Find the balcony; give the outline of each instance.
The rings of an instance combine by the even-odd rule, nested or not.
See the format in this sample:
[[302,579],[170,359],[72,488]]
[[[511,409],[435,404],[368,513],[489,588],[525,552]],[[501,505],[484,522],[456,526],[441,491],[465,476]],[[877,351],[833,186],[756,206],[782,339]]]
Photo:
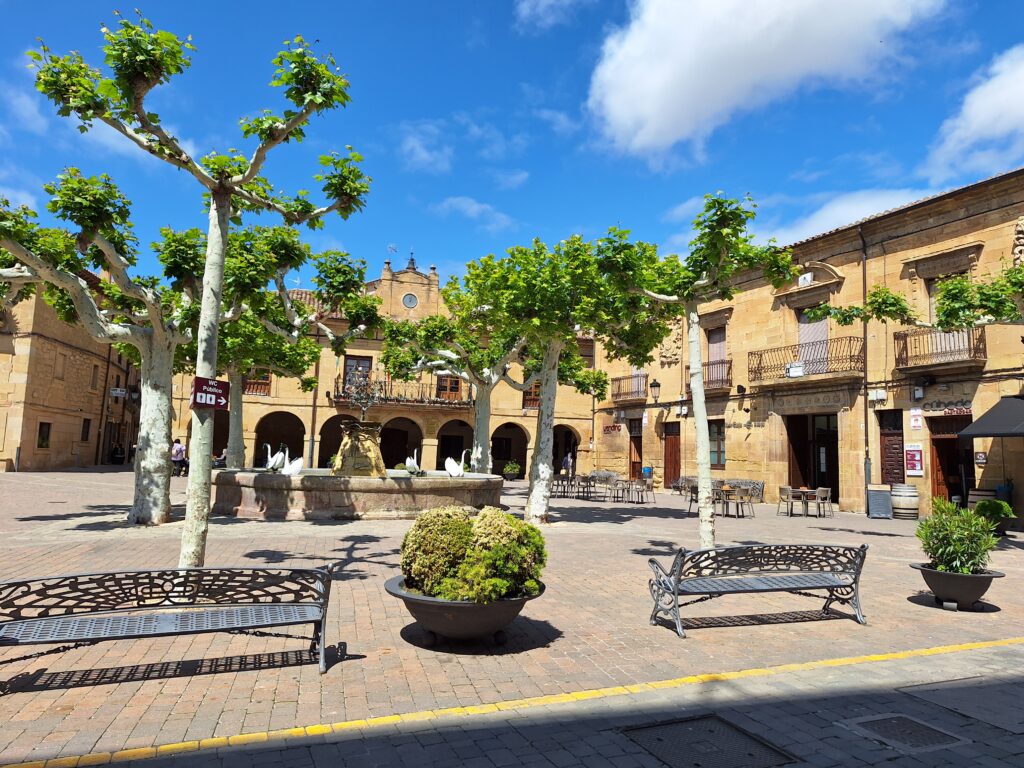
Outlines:
[[748,356],[748,375],[751,383],[768,384],[781,384],[808,380],[835,379],[859,379],[863,374],[865,364],[864,345],[862,337],[840,337],[826,340],[750,352]]
[[981,327],[947,332],[928,328],[894,332],[895,364],[897,369],[906,370],[922,370],[934,368],[984,367],[987,357],[985,329]]
[[611,378],[611,398],[613,402],[621,402],[638,400],[643,401],[647,400],[648,386],[648,375],[644,373],[638,373],[627,376]]
[[[378,404],[411,404],[447,408],[468,408],[472,406],[473,401],[468,384],[464,384],[456,391],[451,391],[449,385],[439,386],[438,382],[400,381],[370,376],[370,382],[378,398]],[[334,390],[334,400],[338,403],[348,402],[342,375],[335,379]]]
[[[726,359],[706,362],[702,364],[703,374],[703,382],[705,391],[722,390],[732,389],[732,359]],[[689,396],[690,367],[686,365],[685,374],[685,384],[687,396]]]

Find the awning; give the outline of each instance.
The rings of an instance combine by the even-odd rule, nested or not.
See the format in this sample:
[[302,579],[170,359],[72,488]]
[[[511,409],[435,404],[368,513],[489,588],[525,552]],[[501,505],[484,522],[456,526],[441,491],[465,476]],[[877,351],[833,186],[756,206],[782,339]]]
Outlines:
[[960,440],[990,437],[1024,437],[1024,395],[1019,396],[1004,396],[990,409],[979,418],[959,433]]

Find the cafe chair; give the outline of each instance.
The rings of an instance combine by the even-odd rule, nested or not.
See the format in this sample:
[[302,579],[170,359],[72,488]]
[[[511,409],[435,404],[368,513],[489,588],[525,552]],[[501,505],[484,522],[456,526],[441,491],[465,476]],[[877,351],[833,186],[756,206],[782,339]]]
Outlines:
[[834,511],[831,496],[833,490],[829,487],[818,487],[815,494],[816,514],[820,517],[826,514],[830,517],[834,517]]
[[791,486],[781,486],[779,489],[779,501],[777,507],[777,515],[782,513],[782,505],[786,504],[786,512],[787,516],[792,516],[794,500]]

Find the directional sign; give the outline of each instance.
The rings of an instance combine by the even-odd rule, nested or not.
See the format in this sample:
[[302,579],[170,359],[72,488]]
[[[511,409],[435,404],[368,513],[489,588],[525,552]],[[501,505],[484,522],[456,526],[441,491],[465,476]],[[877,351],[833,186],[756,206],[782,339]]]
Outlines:
[[229,382],[197,376],[193,378],[190,402],[190,408],[197,408],[228,409],[230,387]]
[[110,389],[110,393],[111,397],[116,398],[122,398],[127,396],[127,389],[123,388],[119,388],[115,387]]

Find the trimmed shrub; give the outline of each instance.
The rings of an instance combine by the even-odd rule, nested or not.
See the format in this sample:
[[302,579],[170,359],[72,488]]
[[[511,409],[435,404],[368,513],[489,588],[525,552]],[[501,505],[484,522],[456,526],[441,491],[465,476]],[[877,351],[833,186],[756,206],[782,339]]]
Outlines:
[[963,509],[945,499],[933,498],[932,515],[919,521],[916,533],[921,542],[924,552],[930,559],[929,565],[939,571],[967,574],[978,574],[985,572],[991,550],[996,548],[998,541],[993,532],[995,525],[980,514],[968,509]]
[[1006,501],[997,499],[987,499],[977,502],[975,512],[988,520],[992,524],[997,525],[1007,519],[1011,519],[1016,517],[1011,506]]
[[472,528],[468,514],[460,507],[444,507],[426,511],[420,515],[405,536],[402,543],[400,564],[407,588],[420,591],[429,596],[434,596],[439,585],[445,579],[454,576],[464,560],[472,539]]
[[521,470],[521,466],[517,462],[513,461],[507,461],[503,468],[502,474],[507,474],[518,475]]
[[407,469],[405,463],[399,463],[393,468],[396,470],[401,470],[403,471]]

